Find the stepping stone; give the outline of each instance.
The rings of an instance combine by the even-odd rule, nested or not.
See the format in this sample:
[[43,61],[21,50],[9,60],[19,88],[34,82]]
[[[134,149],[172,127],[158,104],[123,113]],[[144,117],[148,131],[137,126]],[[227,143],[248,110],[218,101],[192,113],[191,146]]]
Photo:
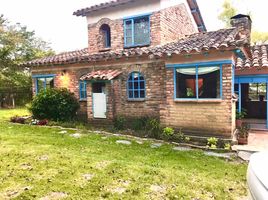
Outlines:
[[108,138],[104,136],[105,137],[102,137],[100,138],[104,140]]
[[136,141],[136,143],[141,144],[143,144],[143,141]]
[[126,140],[117,140],[116,143],[119,144],[131,145],[131,142]]
[[212,156],[217,157],[230,159],[232,155],[235,155],[232,153],[218,153],[209,151],[205,151],[204,154],[208,156]]
[[65,130],[58,132],[61,134],[66,134],[68,132]]
[[84,174],[82,175],[84,179],[88,181],[92,179],[94,176],[93,174]]
[[119,188],[110,189],[110,192],[114,194],[115,193],[121,194],[125,192],[126,190],[126,188],[122,187],[117,187]]
[[40,198],[40,200],[53,200],[66,198],[68,195],[66,193],[62,192],[53,192],[48,195],[44,197]]
[[242,160],[246,161],[249,161],[251,156],[254,152],[240,151],[238,153],[238,158],[239,156]]
[[150,190],[157,193],[165,193],[166,189],[165,187],[157,185],[151,185]]
[[178,151],[189,151],[193,150],[189,147],[181,147],[177,146],[179,147],[174,147],[173,150]]
[[43,155],[39,157],[38,160],[43,161],[44,161],[48,160],[48,156],[47,155]]
[[151,148],[158,148],[162,146],[162,143],[153,143],[152,145],[151,143]]
[[73,134],[71,134],[71,137],[78,138],[82,137],[81,136],[81,134],[77,133]]

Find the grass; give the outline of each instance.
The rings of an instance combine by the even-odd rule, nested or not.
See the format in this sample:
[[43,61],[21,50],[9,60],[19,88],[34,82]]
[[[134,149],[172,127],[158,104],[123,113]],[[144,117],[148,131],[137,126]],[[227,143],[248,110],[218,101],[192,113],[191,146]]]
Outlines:
[[156,149],[151,149],[149,141],[139,144],[132,140],[132,145],[117,144],[116,141],[121,137],[106,137],[96,134],[83,132],[81,139],[69,136],[76,131],[68,130],[66,134],[62,134],[60,129],[53,128],[11,124],[6,121],[10,116],[28,114],[24,109],[17,110],[0,110],[0,199],[36,199],[56,195],[71,199],[188,199],[236,199],[241,196],[245,196],[247,191],[245,181],[246,165],[204,155],[202,151],[181,152],[172,150],[172,145],[164,145]]

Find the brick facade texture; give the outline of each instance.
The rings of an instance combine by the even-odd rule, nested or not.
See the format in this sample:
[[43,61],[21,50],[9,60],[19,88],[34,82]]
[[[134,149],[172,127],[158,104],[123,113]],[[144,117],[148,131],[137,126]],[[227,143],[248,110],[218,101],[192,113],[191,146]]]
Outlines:
[[[173,70],[165,68],[165,62],[154,62],[138,65],[134,64],[110,66],[93,66],[95,70],[112,69],[110,68],[121,70],[122,74],[110,82],[106,82],[105,88],[107,97],[107,120],[94,120],[93,114],[92,95],[92,86],[89,81],[87,85],[87,101],[80,101],[80,107],[79,114],[83,116],[87,116],[89,122],[111,123],[116,116],[135,117],[151,116],[159,118],[162,125],[177,128],[181,128],[186,131],[193,133],[205,135],[211,135],[215,134],[230,137],[234,129],[234,124],[235,104],[232,100],[232,65],[223,65],[223,83],[222,88],[223,96],[223,100],[216,102],[178,102],[174,101],[174,91]],[[83,74],[91,72],[93,68],[89,67],[83,69],[69,70],[63,75],[61,71],[56,72],[55,82],[55,87],[67,87],[70,91],[75,93],[76,97],[79,98],[79,79]],[[127,89],[127,81],[129,73],[135,71],[139,71],[144,75],[146,82],[146,97],[144,101],[132,101],[128,100]],[[55,73],[48,71],[47,73]],[[68,80],[67,85],[65,80]]]
[[[150,30],[151,46],[154,46],[174,41],[185,36],[196,32],[196,31],[184,4],[179,5],[175,6],[158,11],[153,13],[150,17]],[[122,50],[124,47],[124,30],[123,19],[119,19],[113,20],[107,18],[103,18],[96,23],[90,24],[88,26],[88,43],[89,53],[93,53],[92,54],[104,51],[113,50]],[[104,48],[103,35],[101,31],[101,25],[106,24],[110,27],[111,33],[111,48],[107,49]]]

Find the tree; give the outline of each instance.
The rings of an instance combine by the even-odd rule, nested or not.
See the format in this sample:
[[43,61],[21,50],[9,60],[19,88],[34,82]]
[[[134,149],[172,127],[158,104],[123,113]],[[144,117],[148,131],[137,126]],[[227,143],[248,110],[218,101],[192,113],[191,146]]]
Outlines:
[[237,12],[236,8],[233,7],[230,0],[225,0],[222,6],[223,8],[222,12],[219,14],[218,19],[225,23],[226,28],[231,26],[230,22],[230,18],[236,15],[237,13]]
[[35,36],[35,31],[28,31],[26,26],[22,26],[20,23],[12,24],[0,14],[0,103],[2,98],[14,98],[10,96],[10,91],[16,88],[20,87],[27,88],[31,88],[31,80],[29,70],[25,68],[21,67],[21,64],[28,61],[50,55],[54,53],[50,47],[48,43]]
[[[237,9],[233,6],[231,1],[229,0],[225,0],[222,6],[223,9],[221,13],[219,14],[218,19],[225,23],[225,27],[229,27],[231,26],[230,22],[230,18],[237,14]],[[253,44],[260,43],[264,43],[268,41],[268,32],[261,32],[253,30],[251,36],[251,41]],[[252,18],[251,14],[249,12],[249,14],[251,17]]]

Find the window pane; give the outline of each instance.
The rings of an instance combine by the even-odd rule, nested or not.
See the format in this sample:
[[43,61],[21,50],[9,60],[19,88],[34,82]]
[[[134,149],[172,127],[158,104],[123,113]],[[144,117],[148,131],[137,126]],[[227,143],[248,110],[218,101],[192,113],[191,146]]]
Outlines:
[[135,45],[142,44],[148,44],[150,40],[149,21],[149,17],[145,17],[143,18],[135,19],[134,22],[134,41]]
[[134,98],[139,98],[139,91],[134,91]]
[[140,84],[140,89],[145,89],[145,85],[144,81],[141,81]]
[[46,89],[49,88],[53,88],[54,86],[54,78],[52,77],[50,78],[46,78]]
[[133,91],[129,91],[128,94],[129,92],[129,98],[133,98]]
[[138,82],[134,82],[134,89],[138,89]]
[[198,94],[199,98],[220,98],[220,68],[218,67],[201,67],[203,68],[198,68]]
[[176,70],[176,98],[196,98],[196,69],[194,66],[193,68],[179,69]]
[[254,101],[264,100],[264,99],[266,95],[266,84],[264,83],[265,84],[259,83],[250,83],[249,85],[248,94],[249,92],[248,96],[249,100]]
[[142,90],[140,92],[140,98],[145,98],[145,92],[146,91]]
[[37,78],[37,90],[39,90],[35,92],[37,92],[42,91],[40,90],[44,89],[45,78]]

